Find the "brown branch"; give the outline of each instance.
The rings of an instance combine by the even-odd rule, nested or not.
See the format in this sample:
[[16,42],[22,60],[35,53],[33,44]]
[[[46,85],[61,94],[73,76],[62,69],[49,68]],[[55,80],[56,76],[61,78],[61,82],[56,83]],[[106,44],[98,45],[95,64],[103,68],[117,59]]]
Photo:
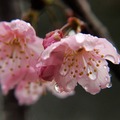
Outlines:
[[97,18],[91,9],[89,4],[87,0],[68,0],[70,1],[66,0],[63,0],[63,2],[64,2],[72,9],[76,16],[79,16],[85,23],[86,21],[86,23],[88,27],[88,32],[92,34],[100,37],[104,37],[110,40],[111,40],[111,38],[107,29]]

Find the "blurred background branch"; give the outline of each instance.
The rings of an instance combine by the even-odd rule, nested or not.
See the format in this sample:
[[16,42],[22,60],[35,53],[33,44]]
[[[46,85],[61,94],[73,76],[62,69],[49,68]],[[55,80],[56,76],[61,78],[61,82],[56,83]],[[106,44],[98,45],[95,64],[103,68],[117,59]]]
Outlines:
[[0,21],[11,21],[12,19],[21,18],[21,14],[20,5],[21,0],[0,0]]

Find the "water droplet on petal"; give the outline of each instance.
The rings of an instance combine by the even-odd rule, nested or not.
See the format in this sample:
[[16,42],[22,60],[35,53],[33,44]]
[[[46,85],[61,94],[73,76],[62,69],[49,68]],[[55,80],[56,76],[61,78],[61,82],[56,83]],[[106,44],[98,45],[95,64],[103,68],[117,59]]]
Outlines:
[[107,88],[111,88],[112,87],[112,83],[111,82],[106,85]]
[[107,67],[107,65],[104,65],[105,70]]
[[109,73],[109,67],[106,65],[103,66],[105,70],[106,69]]
[[55,84],[55,88],[56,92],[61,93],[62,91],[62,89],[57,85],[59,84]]
[[96,80],[96,74],[94,73],[90,74],[89,73],[89,78],[92,80]]
[[88,89],[87,85],[83,87],[87,92],[88,90]]

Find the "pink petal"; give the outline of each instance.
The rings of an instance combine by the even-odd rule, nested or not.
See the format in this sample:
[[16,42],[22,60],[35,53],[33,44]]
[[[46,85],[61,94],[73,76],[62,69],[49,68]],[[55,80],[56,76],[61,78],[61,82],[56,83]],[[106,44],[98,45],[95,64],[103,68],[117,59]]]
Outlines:
[[99,50],[99,54],[103,55],[104,57],[104,59],[106,59],[114,63],[115,64],[119,64],[120,63],[120,59],[116,49],[112,44],[105,39],[101,38],[100,38],[99,42],[98,40],[96,47],[94,48]]
[[23,104],[27,105],[34,104],[41,96],[42,94],[43,96],[44,91],[44,87],[39,85],[37,82],[33,82],[23,81],[17,86],[15,93],[16,96],[18,100],[20,105],[24,105]]
[[[89,75],[83,74],[83,75],[78,81],[79,84],[88,92],[92,94],[98,94],[96,93],[100,92],[101,89],[108,88],[110,83],[110,76],[108,72],[109,72],[109,67],[108,69],[107,62],[105,61],[101,61],[100,66],[98,68],[94,68],[97,70],[96,73],[97,71],[96,75],[97,73],[96,79],[92,80],[91,77],[87,76]],[[93,72],[92,74],[94,74]]]
[[44,86],[41,86],[40,79],[39,79],[37,74],[35,70],[31,68],[29,71],[27,71],[26,75],[22,78],[22,82],[21,80],[20,82],[17,86],[16,91],[15,89],[15,94],[18,100],[20,105],[24,104],[28,104],[27,105],[35,103],[43,93],[44,91]]

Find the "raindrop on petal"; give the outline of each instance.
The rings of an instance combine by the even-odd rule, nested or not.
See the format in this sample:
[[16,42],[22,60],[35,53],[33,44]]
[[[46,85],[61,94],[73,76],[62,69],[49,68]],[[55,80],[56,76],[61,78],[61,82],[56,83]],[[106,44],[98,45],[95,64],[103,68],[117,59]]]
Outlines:
[[94,74],[89,74],[89,78],[92,80],[96,80],[96,74],[92,73]]
[[104,65],[105,70],[107,67],[107,65]]
[[57,85],[59,84],[55,84],[55,88],[56,92],[61,93],[62,91],[62,89]]
[[88,90],[88,89],[87,85],[83,87],[87,92]]
[[107,88],[111,88],[112,87],[112,83],[111,82],[106,85]]

